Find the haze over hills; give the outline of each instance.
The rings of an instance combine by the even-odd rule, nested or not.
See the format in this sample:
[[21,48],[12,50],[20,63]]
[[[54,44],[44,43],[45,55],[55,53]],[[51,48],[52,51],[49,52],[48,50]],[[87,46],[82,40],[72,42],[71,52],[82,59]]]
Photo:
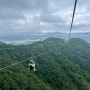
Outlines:
[[[69,38],[69,34],[67,33],[53,32],[46,33],[42,33],[38,32],[38,33],[35,34],[34,32],[32,35],[32,33],[21,35],[23,34],[17,35],[19,34],[15,35],[5,36],[4,37],[0,36],[0,40],[6,43],[15,44],[13,45],[24,44],[30,44],[37,41],[41,41],[46,39],[47,38],[52,37],[56,37],[60,38],[67,39]],[[71,34],[71,38],[80,38],[85,40],[90,43],[90,33],[88,32],[86,33],[73,33]]]
[[[29,58],[26,62],[20,63],[14,66],[0,71],[0,90],[90,90],[90,44],[83,40],[78,38],[74,38],[70,39],[67,43],[64,39],[56,38],[48,38],[43,41],[35,42],[29,45],[20,45],[16,46],[12,45],[7,45],[1,42],[0,43],[0,68],[4,67],[11,64],[15,63],[19,61],[25,60],[28,58],[47,52],[47,53],[44,54],[33,58],[36,63],[36,68],[37,70],[35,72],[31,71],[29,71],[28,62],[29,64]],[[14,48],[12,49],[1,49],[3,48]]]

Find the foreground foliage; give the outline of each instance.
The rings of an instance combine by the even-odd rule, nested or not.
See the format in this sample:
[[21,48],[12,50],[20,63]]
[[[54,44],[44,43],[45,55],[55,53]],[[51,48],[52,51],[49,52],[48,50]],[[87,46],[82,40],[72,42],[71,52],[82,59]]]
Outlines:
[[[19,61],[25,60],[30,57],[35,56],[44,52],[48,52],[42,55],[33,58],[36,63],[36,68],[37,70],[35,72],[31,71],[29,71],[28,62],[29,64],[29,59],[26,61],[20,64],[18,64],[14,66],[0,71],[0,90],[90,90],[90,44],[81,39],[75,38],[74,40],[74,38],[68,41],[62,40],[64,39],[53,38],[49,38],[43,41],[36,42],[30,45],[18,45],[20,46],[7,45],[1,42],[0,43],[0,68],[4,67],[11,64],[15,63]],[[14,48],[12,49],[1,49],[3,48]]]

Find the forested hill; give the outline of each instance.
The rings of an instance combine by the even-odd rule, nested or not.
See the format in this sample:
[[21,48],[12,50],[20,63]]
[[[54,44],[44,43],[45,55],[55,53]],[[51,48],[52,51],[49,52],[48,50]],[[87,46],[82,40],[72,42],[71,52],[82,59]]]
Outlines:
[[[53,38],[49,38],[43,41],[36,42],[32,44],[28,45],[18,45],[20,46],[7,45],[1,42],[0,43],[0,68],[7,66],[12,64],[23,60],[28,60],[11,67],[1,70],[0,71],[0,90],[90,90],[90,44],[81,39],[77,38],[74,38],[68,41],[63,40],[65,39]],[[34,56],[38,56],[33,58],[33,59],[36,63],[36,69],[38,69],[34,72],[29,70],[28,63],[29,65],[29,59],[27,59]],[[45,52],[47,53],[44,53]],[[43,55],[40,55],[41,54]]]

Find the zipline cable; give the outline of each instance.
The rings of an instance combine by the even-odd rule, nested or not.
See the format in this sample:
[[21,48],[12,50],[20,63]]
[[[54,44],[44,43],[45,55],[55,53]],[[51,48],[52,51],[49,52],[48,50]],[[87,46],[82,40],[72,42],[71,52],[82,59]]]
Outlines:
[[70,39],[72,28],[74,18],[75,14],[76,7],[77,3],[77,0],[75,0],[74,8],[72,18],[70,29],[69,38]]
[[[50,51],[54,51],[53,50],[49,50],[49,51],[42,53],[32,57],[25,60],[23,60],[19,62],[14,63],[5,67],[1,68],[0,67],[0,71],[7,68],[11,67],[18,64],[29,60],[29,59],[33,59],[35,57],[43,55]],[[77,2],[77,0],[75,0],[74,9],[72,19],[70,28],[69,39],[70,39],[72,27],[74,18],[76,8]],[[9,49],[9,48],[8,47],[8,49]]]
[[29,60],[42,55],[46,54],[46,53],[54,50],[50,50],[48,51],[43,53],[33,56],[30,58],[23,60],[19,62],[14,63],[10,65],[6,66],[2,68],[0,68],[0,71],[7,68],[14,66],[18,64]]

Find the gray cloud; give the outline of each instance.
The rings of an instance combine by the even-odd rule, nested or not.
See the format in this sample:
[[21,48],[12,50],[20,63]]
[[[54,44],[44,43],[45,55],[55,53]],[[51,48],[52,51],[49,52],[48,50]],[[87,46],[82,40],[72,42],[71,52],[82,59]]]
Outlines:
[[[39,34],[41,32],[46,30],[48,33],[49,29],[51,31],[59,31],[63,32],[67,31],[68,33],[70,26],[72,13],[74,2],[73,0],[0,0],[0,35],[5,37],[5,36],[9,37],[9,40],[12,37],[16,37],[18,34],[18,37],[21,36],[29,35],[34,34]],[[89,7],[90,1],[88,0],[87,1],[86,3],[85,0],[79,0],[78,2],[77,11],[75,16],[73,30],[77,30],[77,29],[82,31],[89,30],[90,30],[90,14],[89,10],[90,6]]]
[[47,9],[48,5],[48,1],[46,0],[45,1],[41,0],[0,0],[0,19],[19,19],[24,17],[23,14],[23,13],[27,12],[31,13],[35,13],[43,11],[48,11],[44,9]]
[[6,8],[11,9],[9,8],[13,9],[22,10],[26,10],[33,9],[31,10],[37,9],[46,8],[48,4],[48,1],[46,0],[0,0],[0,8]]
[[13,10],[15,11],[12,10],[6,10],[2,9],[4,10],[0,11],[0,19],[2,20],[6,20],[19,19],[24,18],[24,16],[22,12],[21,13],[18,11]]
[[45,14],[40,16],[40,20],[41,22],[52,23],[64,23],[64,21],[60,18],[62,17],[55,15]]

